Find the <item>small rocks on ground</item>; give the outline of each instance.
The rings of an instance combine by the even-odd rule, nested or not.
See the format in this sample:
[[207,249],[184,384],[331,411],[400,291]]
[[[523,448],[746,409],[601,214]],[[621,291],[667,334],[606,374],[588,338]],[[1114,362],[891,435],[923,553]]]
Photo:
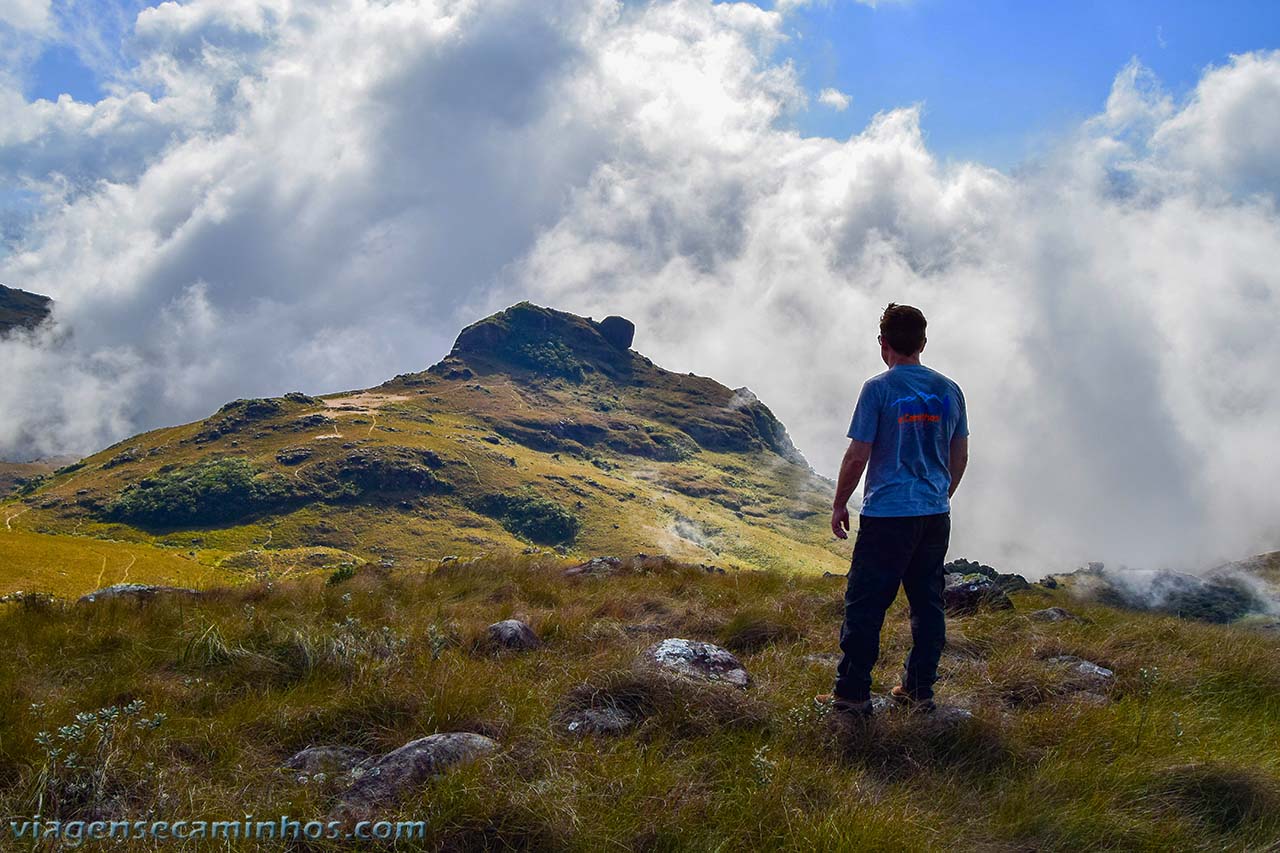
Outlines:
[[292,756],[282,765],[283,769],[295,772],[297,781],[303,784],[311,779],[341,777],[352,772],[368,762],[370,756],[368,752],[359,748],[336,745],[325,745],[306,748]]
[[488,625],[487,635],[490,642],[497,647],[518,651],[532,650],[540,647],[542,642],[530,626],[526,623],[517,619],[507,619]]
[[619,557],[605,556],[603,557],[595,557],[565,570],[564,574],[568,576],[589,575],[609,575],[619,570],[623,562]]
[[593,735],[620,735],[640,722],[638,718],[624,709],[613,707],[604,708],[585,708],[574,711],[563,720],[564,729],[569,733],[580,736]]
[[1062,667],[1072,679],[1073,686],[1077,691],[1096,692],[1107,689],[1114,681],[1114,672],[1093,662],[1071,655],[1061,655],[1050,658],[1048,662]]
[[977,573],[964,575],[947,574],[943,596],[945,608],[948,614],[955,616],[975,614],[980,608],[997,609],[1013,609],[1013,604],[1004,591],[991,578]]
[[411,789],[461,763],[471,761],[495,750],[498,744],[488,737],[468,732],[434,734],[414,740],[366,764],[358,778],[340,795],[331,816],[335,820],[346,822],[368,819],[374,814],[387,812]]
[[750,681],[749,675],[738,659],[729,651],[713,644],[680,638],[667,638],[647,648],[641,655],[640,663],[679,676],[705,682],[724,683],[743,688],[747,687]]
[[1081,618],[1060,607],[1055,606],[1032,612],[1027,617],[1035,621],[1051,622],[1072,621],[1083,621]]
[[77,600],[81,603],[90,603],[98,601],[116,599],[131,599],[141,602],[162,595],[174,595],[196,597],[201,595],[200,591],[194,589],[136,583],[123,583],[109,586],[84,595]]

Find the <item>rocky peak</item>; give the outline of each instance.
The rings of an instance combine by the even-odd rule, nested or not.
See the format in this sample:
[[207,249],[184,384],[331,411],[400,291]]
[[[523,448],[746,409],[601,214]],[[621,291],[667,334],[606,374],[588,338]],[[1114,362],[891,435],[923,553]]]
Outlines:
[[[720,452],[751,452],[769,449],[797,464],[808,466],[776,417],[748,388],[730,389],[710,378],[666,371],[630,348],[636,328],[632,322],[615,314],[600,321],[523,302],[463,328],[448,356],[428,371],[447,380],[468,380],[495,373],[518,377],[520,381],[556,378],[569,381],[571,394],[583,394],[604,401],[625,386],[644,391],[628,395],[626,413],[613,412],[607,402],[567,420],[563,411],[556,411],[554,420],[523,415],[515,421],[505,412],[493,413],[500,432],[516,440],[537,443],[540,448],[572,451],[576,445],[634,445],[636,436],[649,435],[644,423],[631,423],[630,417],[644,418],[677,428],[702,449]],[[673,445],[652,453],[683,455],[686,442],[677,436]]]
[[481,372],[491,369],[522,369],[541,374],[560,377],[577,382],[596,372],[614,380],[627,379],[637,356],[628,349],[634,337],[635,325],[620,316],[610,316],[599,322],[569,313],[522,302],[467,326],[461,331],[450,353],[432,372],[448,375],[466,368]]

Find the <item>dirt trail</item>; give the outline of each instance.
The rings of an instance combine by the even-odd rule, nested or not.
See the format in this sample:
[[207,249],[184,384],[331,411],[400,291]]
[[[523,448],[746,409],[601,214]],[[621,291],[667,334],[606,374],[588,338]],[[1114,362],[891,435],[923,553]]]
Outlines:
[[389,394],[366,392],[342,397],[325,399],[322,401],[326,407],[354,411],[371,412],[390,403],[404,401],[410,398],[406,395]]
[[30,510],[31,507],[27,506],[15,513],[7,514],[5,518],[5,527],[6,531],[12,531],[11,522],[19,516]]

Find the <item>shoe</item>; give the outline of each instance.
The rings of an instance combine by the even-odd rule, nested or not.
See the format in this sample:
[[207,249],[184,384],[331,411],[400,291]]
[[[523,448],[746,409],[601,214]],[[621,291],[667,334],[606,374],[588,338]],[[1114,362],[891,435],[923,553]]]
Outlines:
[[905,688],[900,684],[893,687],[890,694],[892,699],[899,705],[913,712],[928,713],[936,710],[936,704],[932,698],[916,698]]
[[873,714],[873,706],[871,700],[855,701],[837,697],[833,694],[822,694],[814,697],[815,704],[821,708],[829,708],[838,713],[857,718],[870,718]]

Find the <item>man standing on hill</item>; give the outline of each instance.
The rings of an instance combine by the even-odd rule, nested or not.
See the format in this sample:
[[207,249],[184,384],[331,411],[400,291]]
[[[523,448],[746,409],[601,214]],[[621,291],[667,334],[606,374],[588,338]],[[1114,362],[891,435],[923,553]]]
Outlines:
[[840,634],[841,657],[832,694],[817,697],[820,704],[832,703],[837,711],[863,716],[871,714],[871,673],[879,655],[879,639],[884,617],[901,584],[909,602],[913,647],[906,661],[901,683],[892,689],[893,699],[915,710],[933,710],[933,687],[945,638],[943,566],[950,533],[950,498],[958,487],[968,460],[968,429],[964,398],[957,383],[919,362],[926,340],[926,319],[917,308],[889,303],[880,320],[880,356],[889,369],[864,382],[847,436],[852,439],[841,464],[831,522],[833,533],[842,540],[848,537],[850,518],[846,504],[866,469],[867,478],[845,596],[844,619]]

